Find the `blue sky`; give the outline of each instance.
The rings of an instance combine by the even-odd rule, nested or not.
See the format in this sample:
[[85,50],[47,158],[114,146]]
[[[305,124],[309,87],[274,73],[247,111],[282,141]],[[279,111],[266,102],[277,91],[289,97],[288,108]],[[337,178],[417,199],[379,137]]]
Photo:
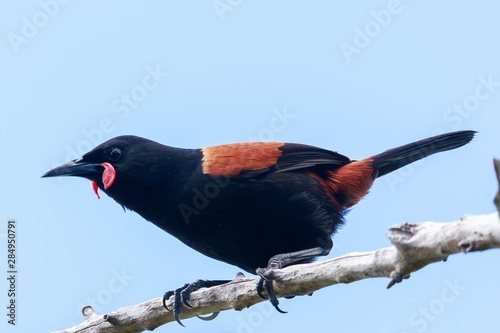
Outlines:
[[[14,329],[2,314],[1,332],[59,331],[82,321],[81,306],[92,305],[98,314],[161,296],[163,292],[199,278],[225,279],[234,277],[239,269],[202,256],[138,216],[124,210],[105,194],[97,201],[88,181],[76,178],[39,179],[45,171],[88,150],[100,142],[122,134],[140,135],[172,146],[191,148],[253,140],[300,142],[334,150],[357,160],[437,133],[469,128],[481,132],[469,146],[431,157],[394,175],[380,178],[369,195],[348,214],[346,226],[334,237],[334,249],[328,258],[354,251],[368,251],[391,245],[384,233],[391,226],[399,222],[454,221],[464,214],[485,214],[495,212],[492,200],[497,189],[491,158],[500,156],[500,64],[498,2],[414,1],[299,2],[227,1],[70,1],[43,0],[8,2],[0,13],[0,64],[2,172],[0,248],[5,259],[7,219],[14,218],[18,224],[18,321]],[[280,302],[289,315],[277,314],[266,302],[241,312],[225,311],[215,321],[185,320],[186,328],[170,323],[157,332],[300,332],[313,328],[342,332],[469,332],[480,327],[482,331],[498,331],[499,251],[451,256],[447,263],[432,264],[390,290],[385,289],[389,279],[374,279],[326,288],[313,295]],[[6,280],[0,286],[1,304],[8,304]],[[2,271],[6,272],[6,259],[1,260]]]

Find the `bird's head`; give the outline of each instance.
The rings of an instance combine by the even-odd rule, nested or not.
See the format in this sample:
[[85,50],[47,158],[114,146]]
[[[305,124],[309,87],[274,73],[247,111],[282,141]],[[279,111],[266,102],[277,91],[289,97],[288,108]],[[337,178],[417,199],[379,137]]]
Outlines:
[[98,190],[99,188],[122,205],[134,209],[134,203],[128,197],[141,197],[158,181],[154,177],[161,165],[166,166],[161,160],[165,158],[164,150],[170,148],[150,140],[134,136],[119,136],[103,143],[81,157],[58,166],[45,173],[42,177],[75,176],[86,178],[90,180],[94,191],[99,199]]

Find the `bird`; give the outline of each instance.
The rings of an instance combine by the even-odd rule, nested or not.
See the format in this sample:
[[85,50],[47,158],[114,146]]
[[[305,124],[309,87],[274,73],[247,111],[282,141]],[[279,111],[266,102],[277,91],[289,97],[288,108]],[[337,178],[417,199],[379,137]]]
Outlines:
[[[328,256],[333,246],[332,236],[343,225],[345,214],[368,193],[375,179],[432,154],[461,147],[472,140],[476,132],[467,130],[443,134],[424,139],[359,160],[353,160],[337,152],[304,144],[276,142],[248,142],[218,145],[199,149],[186,149],[167,146],[145,138],[129,135],[115,137],[97,146],[83,156],[49,170],[41,177],[76,176],[90,180],[96,196],[100,189],[124,208],[135,212],[195,250],[209,257],[238,267],[247,272],[261,276],[256,287],[259,296],[270,301],[278,311],[283,312],[272,288],[271,271],[291,265],[311,262],[320,256]],[[189,296],[194,290],[226,283],[231,280],[199,280],[165,293],[162,304],[167,308],[166,301],[174,295],[173,310],[175,319],[182,325],[179,319],[182,304],[189,306]]]

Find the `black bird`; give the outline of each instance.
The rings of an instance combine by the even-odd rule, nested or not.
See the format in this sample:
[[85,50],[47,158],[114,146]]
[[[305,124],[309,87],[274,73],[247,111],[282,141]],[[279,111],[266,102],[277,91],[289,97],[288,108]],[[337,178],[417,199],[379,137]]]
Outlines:
[[[42,177],[67,176],[79,176],[91,180],[96,194],[98,187],[125,208],[132,210],[194,249],[212,258],[237,266],[246,271],[261,276],[257,289],[260,297],[264,288],[273,304],[280,312],[267,271],[294,264],[311,262],[315,257],[329,254],[333,244],[331,237],[342,224],[345,211],[365,196],[375,179],[415,161],[435,153],[461,147],[474,137],[475,131],[458,131],[429,138],[402,146],[362,160],[354,161],[339,153],[307,145],[275,142],[259,142],[230,144],[198,149],[181,149],[167,146],[137,136],[120,136],[103,143],[81,157],[50,170]],[[189,293],[201,287],[211,286],[228,282],[200,280],[165,294],[164,303],[174,294],[174,315],[178,322],[181,301],[188,306]]]

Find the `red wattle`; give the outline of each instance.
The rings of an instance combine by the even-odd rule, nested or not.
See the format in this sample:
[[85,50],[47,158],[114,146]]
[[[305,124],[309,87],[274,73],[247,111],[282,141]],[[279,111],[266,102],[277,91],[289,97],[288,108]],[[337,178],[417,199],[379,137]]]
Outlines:
[[92,180],[91,181],[92,188],[98,199],[100,199],[100,197],[98,193],[98,187],[96,183]]
[[102,180],[104,187],[104,189],[108,189],[113,183],[115,179],[116,175],[116,173],[114,167],[109,163],[106,162],[101,164],[105,169],[102,176]]

